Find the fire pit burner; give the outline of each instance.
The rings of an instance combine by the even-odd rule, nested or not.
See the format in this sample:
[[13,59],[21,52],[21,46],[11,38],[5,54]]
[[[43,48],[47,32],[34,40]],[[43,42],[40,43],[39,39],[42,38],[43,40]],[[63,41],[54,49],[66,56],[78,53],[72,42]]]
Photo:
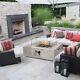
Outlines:
[[38,47],[44,47],[49,48],[47,47],[52,47],[52,45],[48,44],[50,45],[39,44]]

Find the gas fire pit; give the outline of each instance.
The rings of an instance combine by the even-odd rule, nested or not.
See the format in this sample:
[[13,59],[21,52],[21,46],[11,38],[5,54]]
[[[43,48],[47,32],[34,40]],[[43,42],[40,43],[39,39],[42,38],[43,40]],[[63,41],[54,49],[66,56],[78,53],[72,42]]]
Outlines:
[[[55,42],[57,43],[45,42],[47,41],[43,42],[45,41],[40,41],[36,43],[29,46],[25,46],[23,49],[24,54],[25,56],[37,58],[49,60],[53,60],[55,56],[59,54],[63,49],[63,45],[59,43]],[[46,45],[43,44],[47,43],[46,44]]]

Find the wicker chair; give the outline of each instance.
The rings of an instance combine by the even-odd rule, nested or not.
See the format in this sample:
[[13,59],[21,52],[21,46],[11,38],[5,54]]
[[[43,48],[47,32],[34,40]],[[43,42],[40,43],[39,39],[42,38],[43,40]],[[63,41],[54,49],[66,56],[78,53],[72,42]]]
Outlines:
[[[15,56],[14,49],[14,43],[13,45],[12,43],[8,45],[7,40],[5,44],[4,45],[5,39],[4,41],[3,39],[2,44],[4,51],[1,51],[0,54],[0,66],[11,65],[11,64],[15,64],[19,62],[21,62],[21,58],[19,57],[16,58]],[[12,48],[9,49],[9,46],[11,46],[12,45]],[[4,47],[7,46],[8,46],[8,47]]]

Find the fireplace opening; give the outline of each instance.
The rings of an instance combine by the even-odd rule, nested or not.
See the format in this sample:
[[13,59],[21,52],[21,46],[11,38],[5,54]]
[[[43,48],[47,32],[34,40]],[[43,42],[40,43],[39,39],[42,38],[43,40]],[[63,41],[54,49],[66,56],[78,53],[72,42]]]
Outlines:
[[28,35],[30,33],[29,28],[29,21],[28,14],[20,14],[18,15],[9,15],[8,14],[7,19],[8,33],[9,38],[17,39],[18,38]]
[[19,21],[13,22],[12,30],[13,32],[13,36],[23,34],[25,34],[25,29],[24,24],[24,20]]

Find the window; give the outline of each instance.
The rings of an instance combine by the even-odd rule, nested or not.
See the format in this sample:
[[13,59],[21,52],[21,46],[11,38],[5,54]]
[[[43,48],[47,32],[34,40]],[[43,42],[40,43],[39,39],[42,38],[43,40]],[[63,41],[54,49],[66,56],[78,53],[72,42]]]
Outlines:
[[60,17],[64,15],[65,17],[66,15],[66,7],[63,7],[59,8],[54,8],[54,16],[58,18],[62,18]]

